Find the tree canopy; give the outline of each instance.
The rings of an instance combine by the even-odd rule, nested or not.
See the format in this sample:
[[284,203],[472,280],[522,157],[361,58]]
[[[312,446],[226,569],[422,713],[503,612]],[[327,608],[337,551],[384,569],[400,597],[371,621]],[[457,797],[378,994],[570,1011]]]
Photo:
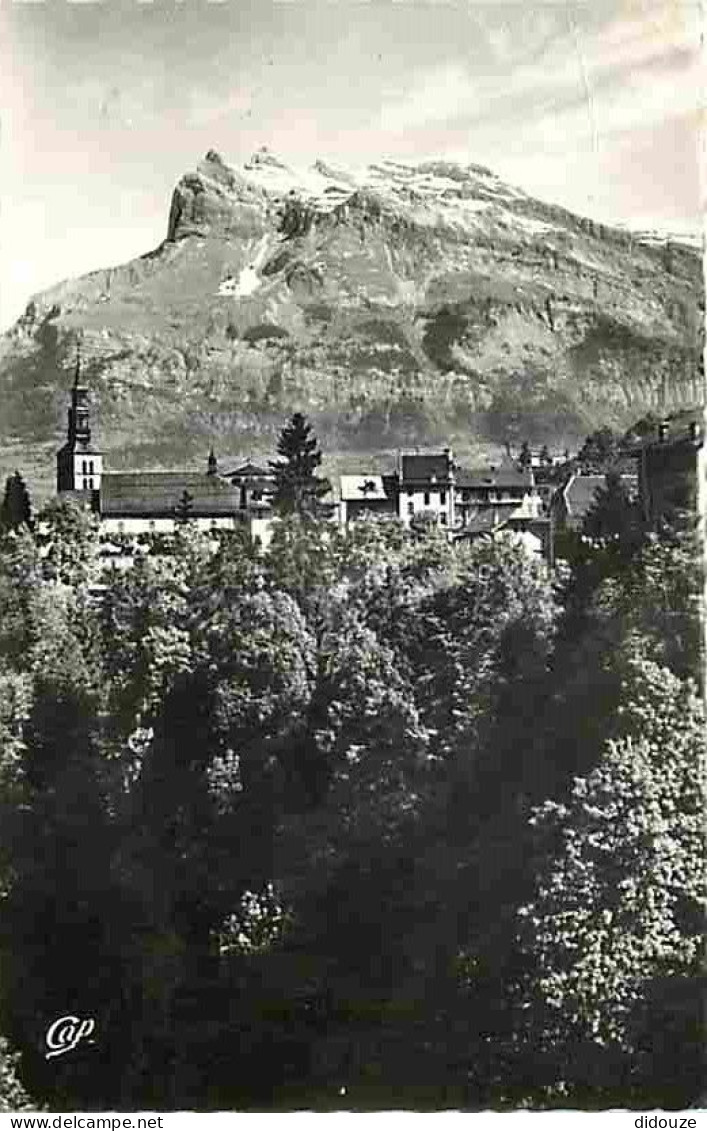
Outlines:
[[[694,539],[653,535],[623,551],[625,503],[609,486],[589,520],[597,525],[582,558],[560,577],[507,536],[458,546],[434,528],[417,533],[368,518],[342,529],[317,518],[312,499],[282,517],[268,550],[257,549],[241,531],[204,535],[186,520],[169,536],[142,540],[125,570],[105,565],[91,512],[64,500],[0,538],[0,870],[3,1027],[22,1056],[16,1070],[31,1097],[48,1106],[168,1110],[187,1108],[593,1106],[691,1103],[701,1047],[695,1014],[701,917],[704,721],[692,678],[700,657],[700,579]],[[77,1002],[100,1021],[100,1061],[89,1047],[48,1063],[40,1053],[45,1027]],[[317,443],[308,431],[303,496],[319,464]]]

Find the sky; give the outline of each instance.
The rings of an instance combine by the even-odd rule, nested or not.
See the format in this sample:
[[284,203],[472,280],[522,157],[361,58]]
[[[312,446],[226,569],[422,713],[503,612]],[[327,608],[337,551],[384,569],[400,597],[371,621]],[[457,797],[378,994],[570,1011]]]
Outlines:
[[483,164],[534,195],[604,221],[677,232],[701,230],[705,190],[700,188],[698,135],[704,116],[699,57],[700,11],[698,0],[497,0],[491,4],[468,0],[0,0],[0,330],[19,316],[32,294],[64,278],[123,262],[156,246],[165,237],[172,187],[211,147],[236,164],[264,144],[284,160],[303,165],[320,157],[352,166],[385,157],[414,162],[435,156]]

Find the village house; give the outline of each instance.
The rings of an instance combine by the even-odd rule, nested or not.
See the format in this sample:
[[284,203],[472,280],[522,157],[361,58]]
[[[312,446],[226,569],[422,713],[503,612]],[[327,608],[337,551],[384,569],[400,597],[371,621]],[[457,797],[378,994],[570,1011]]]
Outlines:
[[422,517],[436,522],[450,531],[473,524],[480,514],[496,523],[515,515],[526,517],[539,517],[542,507],[534,489],[532,470],[519,470],[511,463],[472,470],[458,467],[450,447],[434,451],[403,451],[398,453],[396,471],[390,474],[360,473],[356,475],[342,475],[340,479],[340,494],[342,503],[341,520],[347,522],[363,513],[396,515],[406,526]]
[[454,493],[455,465],[451,448],[445,448],[440,451],[398,453],[396,473],[397,507],[398,518],[405,526],[409,526],[412,518],[423,516],[435,519],[440,525],[451,528],[454,524]]
[[340,476],[340,521],[347,523],[364,514],[393,517],[413,528],[425,522],[432,522],[445,529],[452,540],[494,537],[503,531],[515,533],[526,547],[552,561],[552,525],[534,485],[534,476],[530,468],[520,470],[509,462],[483,468],[469,469],[459,467],[450,448],[430,451],[405,451],[398,453],[395,471],[387,474],[369,473],[349,474]]
[[498,466],[469,470],[460,468],[456,477],[455,488],[455,512],[459,525],[465,527],[471,524],[481,515],[486,516],[491,515],[494,523],[502,521],[517,513],[530,517],[538,517],[541,512],[540,501],[535,491],[534,476],[532,468],[520,469],[508,461]]

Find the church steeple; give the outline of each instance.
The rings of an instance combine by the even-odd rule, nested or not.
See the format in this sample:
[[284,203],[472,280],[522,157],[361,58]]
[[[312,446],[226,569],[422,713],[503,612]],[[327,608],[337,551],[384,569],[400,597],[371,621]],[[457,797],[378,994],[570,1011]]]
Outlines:
[[102,454],[92,443],[91,436],[89,391],[81,377],[81,362],[80,343],[78,343],[74,379],[71,392],[71,399],[68,416],[67,442],[57,454],[57,491],[94,491],[99,489],[102,470]]
[[218,468],[217,459],[214,452],[213,447],[212,447],[209,454],[207,464],[207,475],[212,476],[216,476],[218,473]]
[[71,396],[71,404],[68,414],[68,442],[90,445],[91,439],[89,393],[87,386],[81,382],[81,364],[80,345],[78,343],[74,381]]

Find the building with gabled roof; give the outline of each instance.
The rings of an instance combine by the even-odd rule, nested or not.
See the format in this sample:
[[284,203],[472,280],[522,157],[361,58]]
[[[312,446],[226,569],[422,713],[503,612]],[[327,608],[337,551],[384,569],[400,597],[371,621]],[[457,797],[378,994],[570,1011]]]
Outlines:
[[419,451],[403,451],[398,453],[397,468],[397,511],[399,519],[407,526],[415,518],[424,516],[450,528],[454,522],[454,486],[455,464],[451,448],[439,450]]
[[146,520],[155,524],[154,529],[171,529],[175,518],[180,515],[204,519],[215,525],[224,525],[223,520],[232,518],[239,508],[240,495],[231,485],[207,473],[175,471],[144,471],[140,472],[114,472],[103,475],[99,495],[99,513],[108,529],[116,529],[122,521],[126,530],[136,521],[140,523]]
[[498,465],[472,469],[458,468],[455,482],[455,512],[458,525],[465,526],[483,511],[493,514],[496,521],[509,517],[521,508],[529,517],[540,512],[541,503],[535,492],[533,471],[529,468],[521,469],[508,461]]
[[357,474],[341,474],[340,479],[340,520],[344,523],[366,514],[371,515],[396,517],[397,513],[397,493],[396,488],[397,480],[395,475],[383,475],[375,473],[359,473]]

